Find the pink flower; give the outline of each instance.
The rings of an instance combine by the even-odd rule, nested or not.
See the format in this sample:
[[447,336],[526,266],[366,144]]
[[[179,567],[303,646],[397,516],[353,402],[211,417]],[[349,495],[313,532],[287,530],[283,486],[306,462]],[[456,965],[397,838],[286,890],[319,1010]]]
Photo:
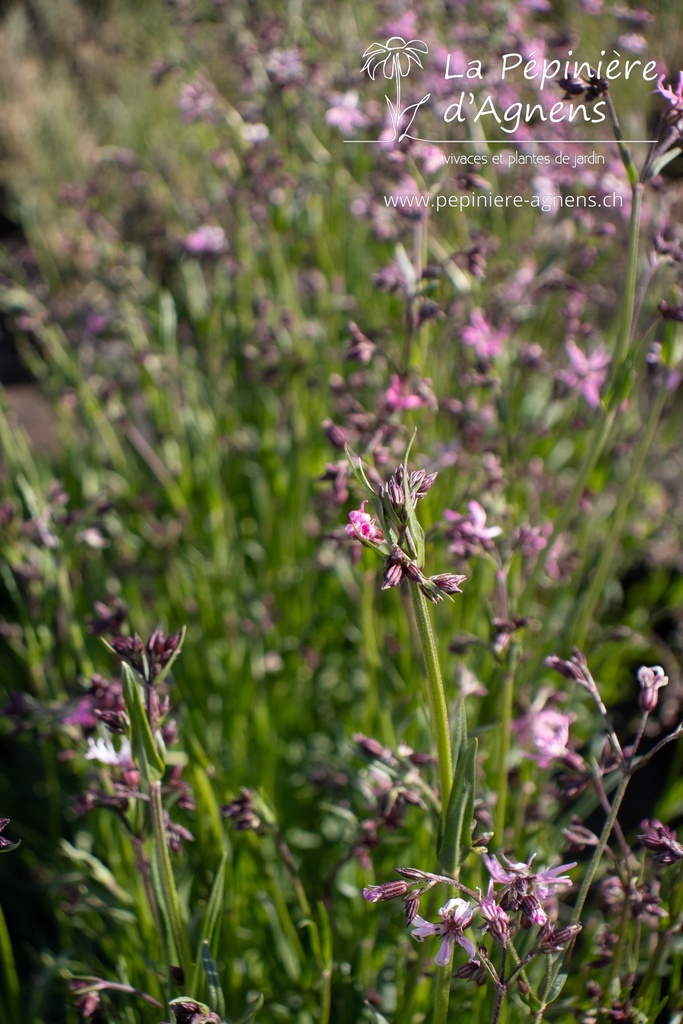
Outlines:
[[439,966],[448,966],[451,956],[454,943],[463,947],[466,951],[470,961],[475,960],[476,950],[474,943],[463,935],[463,930],[472,923],[473,915],[469,902],[459,898],[452,898],[438,911],[441,921],[437,924],[433,924],[426,921],[418,915],[414,918],[411,936],[421,942],[427,937],[434,935],[440,936],[442,940],[438,953],[434,959],[434,963]]
[[183,121],[190,123],[194,122],[212,120],[214,116],[214,107],[216,99],[216,94],[213,87],[197,79],[183,85],[177,97],[176,104]]
[[325,120],[327,124],[338,129],[345,136],[352,135],[356,129],[367,125],[369,120],[365,114],[358,109],[359,98],[357,91],[349,91],[343,94],[334,94],[331,98],[331,105],[325,116]]
[[540,768],[550,768],[556,760],[563,758],[568,752],[569,728],[575,717],[571,714],[566,714],[550,708],[535,712],[533,710],[516,724],[521,734],[522,742],[531,742],[535,748],[535,753],[530,753],[526,756],[536,761]]
[[573,340],[569,339],[565,346],[571,365],[570,369],[560,371],[558,379],[569,388],[579,390],[586,401],[592,408],[597,408],[600,403],[600,391],[605,381],[610,360],[610,354],[601,346],[597,346],[590,355],[586,355],[576,344]]
[[508,337],[507,331],[499,330],[494,330],[485,318],[480,309],[474,309],[470,314],[470,325],[463,328],[461,335],[463,343],[474,348],[478,357],[483,360],[488,360],[501,354],[504,344]]
[[495,855],[482,854],[482,859],[492,879],[503,884],[511,884],[523,879],[535,883],[537,894],[540,900],[551,899],[555,894],[560,885],[572,886],[572,882],[568,875],[562,873],[576,866],[576,862],[567,863],[554,867],[550,867],[537,872],[531,872],[531,866],[536,854],[531,856],[527,862],[512,862],[503,853],[502,857],[508,867],[504,869]]
[[423,169],[426,174],[434,174],[446,165],[446,159],[442,147],[436,145],[426,144],[422,144],[416,148],[418,159],[421,161]]
[[383,542],[384,536],[381,530],[374,519],[363,510],[367,500],[363,500],[360,505],[360,509],[349,513],[349,517],[350,523],[346,525],[345,530],[347,535],[355,539],[361,539],[366,541],[371,544],[378,544]]
[[661,75],[657,81],[657,86],[654,91],[658,93],[663,97],[668,100],[672,107],[683,107],[683,71],[679,71],[678,82],[675,92],[672,86],[664,86],[664,82],[666,75]]
[[500,527],[486,527],[487,514],[481,505],[476,501],[469,501],[468,506],[470,515],[464,516],[452,510],[445,510],[444,517],[452,524],[447,535],[450,542],[450,550],[460,557],[468,557],[481,551],[481,549],[490,550],[494,547],[492,540],[503,532]]
[[493,939],[504,946],[510,938],[510,920],[508,915],[496,901],[493,882],[491,878],[486,897],[482,897],[478,903],[482,914],[487,923],[485,929],[492,935]]
[[402,380],[398,374],[394,374],[391,378],[390,386],[385,393],[385,397],[387,405],[390,410],[407,410],[420,408],[426,404],[424,400],[417,394],[410,392],[407,382]]
[[187,250],[194,255],[214,255],[222,251],[225,245],[226,238],[223,228],[216,226],[206,225],[202,225],[189,234],[184,240],[184,244]]

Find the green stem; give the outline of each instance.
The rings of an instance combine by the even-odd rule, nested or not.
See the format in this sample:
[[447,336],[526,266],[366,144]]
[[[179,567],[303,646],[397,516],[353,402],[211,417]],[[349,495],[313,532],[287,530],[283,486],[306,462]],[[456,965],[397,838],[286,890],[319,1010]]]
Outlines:
[[187,935],[181,919],[180,905],[174,879],[168,846],[165,833],[161,792],[161,783],[157,781],[150,781],[150,806],[154,843],[156,851],[165,905],[170,922],[180,966],[188,979],[192,962]]
[[451,975],[451,969],[449,965],[448,967],[438,968],[435,979],[435,988],[434,1007],[433,1024],[447,1024],[449,1004]]
[[581,888],[571,918],[571,925],[579,924],[581,915],[589,890],[615,823],[623,799],[630,780],[630,773],[626,773],[623,777],[616,794],[609,814],[602,831],[598,844],[595,848],[586,872],[583,879]]
[[453,774],[450,731],[447,706],[434,635],[432,630],[426,598],[417,584],[410,583],[410,591],[417,629],[425,664],[427,679],[427,688],[434,738],[436,742],[440,788],[442,823],[444,830]]
[[666,386],[663,384],[658,392],[646,426],[634,455],[628,478],[622,490],[606,537],[602,547],[601,555],[588,592],[582,604],[574,637],[574,644],[582,650],[588,629],[614,560],[615,553],[620,540],[632,499],[639,481],[645,460],[654,439],[667,396]]
[[504,845],[504,834],[508,787],[508,763],[511,739],[511,728],[515,671],[518,653],[518,646],[513,642],[509,652],[507,665],[503,675],[502,711],[499,732],[499,755],[497,797],[494,828],[498,846]]
[[[428,698],[432,728],[437,750],[438,772],[440,783],[441,815],[441,834],[446,834],[446,820],[453,773],[450,731],[447,706],[436,645],[427,605],[427,600],[417,584],[410,583],[410,591],[415,620],[426,669]],[[450,970],[438,968],[435,979],[433,1024],[447,1024],[451,974]]]

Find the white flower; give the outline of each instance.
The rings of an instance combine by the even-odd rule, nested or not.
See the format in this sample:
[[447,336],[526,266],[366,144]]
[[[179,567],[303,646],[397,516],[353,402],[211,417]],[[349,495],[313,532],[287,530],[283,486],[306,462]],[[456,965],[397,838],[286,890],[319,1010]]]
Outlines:
[[95,741],[91,736],[88,740],[88,750],[84,757],[89,760],[95,760],[103,764],[114,766],[118,765],[129,764],[132,762],[132,751],[130,743],[127,737],[123,737],[119,751],[115,749],[110,738],[99,738]]

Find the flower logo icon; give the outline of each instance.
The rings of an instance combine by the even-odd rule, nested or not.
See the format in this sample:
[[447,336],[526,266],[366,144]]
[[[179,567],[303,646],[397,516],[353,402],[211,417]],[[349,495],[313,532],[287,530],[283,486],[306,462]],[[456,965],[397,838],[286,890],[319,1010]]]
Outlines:
[[[393,140],[402,139],[407,135],[419,108],[429,99],[430,94],[425,95],[420,101],[401,109],[401,79],[407,77],[414,63],[423,69],[421,57],[429,52],[428,44],[416,38],[408,42],[400,36],[393,36],[384,43],[375,42],[366,49],[363,55],[364,62],[360,72],[367,72],[372,79],[376,79],[377,72],[381,69],[385,79],[395,81],[396,99],[394,104],[386,95],[394,133]],[[406,126],[399,136],[400,124],[406,117],[410,117]]]

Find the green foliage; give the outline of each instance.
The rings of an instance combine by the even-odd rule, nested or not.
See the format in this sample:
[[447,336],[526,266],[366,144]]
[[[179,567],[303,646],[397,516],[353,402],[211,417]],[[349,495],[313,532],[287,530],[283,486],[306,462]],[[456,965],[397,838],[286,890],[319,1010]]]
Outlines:
[[[604,736],[586,692],[549,672],[543,659],[554,651],[568,658],[602,550],[616,542],[587,625],[585,651],[622,736],[637,730],[635,668],[660,662],[672,678],[668,723],[677,712],[680,656],[680,400],[668,399],[617,538],[614,518],[663,375],[681,362],[680,324],[653,324],[658,300],[681,301],[676,267],[640,255],[640,272],[658,271],[625,360],[628,402],[620,406],[557,544],[525,551],[519,535],[558,523],[604,416],[560,383],[569,301],[582,296],[572,329],[613,350],[619,329],[626,246],[626,222],[503,210],[440,211],[424,222],[388,214],[382,200],[404,173],[455,194],[449,168],[430,180],[414,151],[394,165],[378,147],[346,145],[325,119],[328,95],[357,88],[358,57],[382,21],[373,5],[265,4],[40,1],[4,12],[0,46],[0,178],[27,245],[8,238],[0,253],[0,307],[53,417],[41,445],[18,423],[14,390],[0,393],[0,685],[4,710],[0,810],[21,845],[0,859],[0,1019],[11,1024],[76,1024],[75,1001],[95,987],[107,1021],[156,1024],[183,998],[228,1021],[418,1023],[430,1012],[433,944],[411,944],[398,903],[366,904],[361,890],[410,864],[434,871],[439,795],[433,754],[419,649],[402,590],[379,591],[380,560],[365,551],[357,564],[340,541],[348,509],[367,496],[386,538],[398,542],[400,528],[377,495],[377,483],[403,464],[407,525],[419,567],[468,575],[463,595],[430,609],[452,723],[452,782],[437,863],[485,890],[485,873],[471,850],[472,824],[504,809],[494,848],[544,865],[564,854],[572,812],[601,814],[593,789],[569,808],[558,796],[553,770],[534,766],[532,742],[510,724],[532,720],[555,690],[574,715],[571,738],[588,763],[600,758]],[[171,712],[151,730],[143,683],[92,632],[94,603],[122,601],[131,632],[187,630],[154,683]],[[126,794],[120,777],[84,754],[105,727],[87,719],[96,674],[120,682],[143,799]],[[666,984],[671,1018],[679,1011],[682,950],[629,918],[621,930],[633,978],[653,975],[639,1005],[654,1021]],[[593,937],[577,952],[571,975],[529,971],[535,994],[558,1000],[548,1014],[587,1013]],[[492,547],[464,557],[449,551],[443,509],[464,513],[476,500],[502,532]],[[683,814],[678,747],[648,805],[631,812],[628,840],[641,818]],[[460,335],[475,308],[511,334],[502,354],[485,366]],[[186,124],[176,108],[181,88],[194,80],[216,87],[216,117]],[[350,498],[334,503],[329,479],[344,461],[320,428],[329,418],[347,429]],[[385,397],[394,373],[409,387],[431,386],[439,404],[390,410]],[[646,193],[644,247],[674,207],[675,183]],[[512,46],[504,3],[485,26],[473,4],[466,16],[492,47]],[[185,238],[202,223],[224,228],[225,248],[209,255],[189,252]],[[485,1019],[487,991],[458,982],[459,1019]],[[281,50],[296,50],[307,73],[292,83],[276,82],[272,66]],[[439,468],[435,487],[415,510],[408,488],[408,471]],[[632,81],[615,88],[639,138],[648,128]],[[375,348],[368,365],[348,362],[350,319]],[[582,12],[556,3],[554,15],[571,36],[596,28]],[[451,31],[452,5],[434,3],[423,12],[434,33]],[[251,790],[251,829],[220,812]],[[676,37],[679,9],[671,4],[650,31]],[[679,880],[663,885],[672,927],[682,907]],[[405,283],[390,293],[377,288],[372,275],[387,267]],[[508,1006],[510,1022],[537,1005],[519,989]],[[613,923],[596,897],[588,906],[596,929]],[[366,756],[354,733],[373,738],[389,755]],[[193,836],[168,853],[168,822]],[[597,973],[615,999],[623,994],[609,965]],[[661,346],[659,368],[644,358],[654,337]],[[529,586],[539,549],[552,557]],[[97,808],[81,814],[83,792],[97,795]],[[482,135],[476,152],[498,151]]]

